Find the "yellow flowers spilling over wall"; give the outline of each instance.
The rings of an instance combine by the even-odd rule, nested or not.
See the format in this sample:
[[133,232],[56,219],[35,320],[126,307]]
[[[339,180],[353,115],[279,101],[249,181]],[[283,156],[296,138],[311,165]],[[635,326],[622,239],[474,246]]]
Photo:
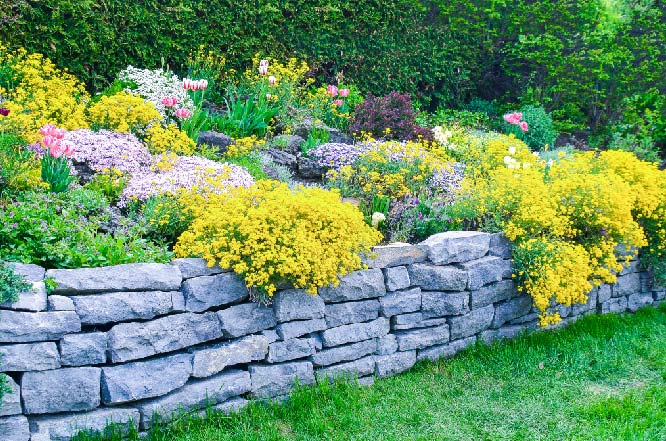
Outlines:
[[146,134],[146,143],[151,153],[156,154],[164,153],[168,151],[182,155],[193,155],[197,144],[173,123],[164,128],[160,125],[155,125],[147,129]]
[[9,90],[3,90],[0,86],[0,95],[7,96],[8,100],[2,105],[11,111],[2,121],[29,142],[34,143],[40,139],[39,129],[46,124],[52,124],[70,130],[89,127],[84,112],[86,104],[90,98],[82,83],[69,73],[59,69],[47,58],[40,54],[29,54],[23,49],[8,53],[0,42],[0,66],[7,66],[11,72],[12,82]]
[[237,158],[249,154],[251,151],[263,148],[265,145],[266,141],[262,139],[258,139],[255,135],[252,136],[235,139],[235,143],[228,146],[224,156],[229,159]]
[[140,136],[144,135],[147,128],[153,124],[158,123],[163,119],[152,103],[147,101],[140,97],[123,91],[111,96],[103,96],[100,100],[89,107],[88,114],[91,121],[96,128],[103,128],[125,133],[131,132]]
[[221,195],[187,195],[181,198],[195,219],[189,229],[181,235],[174,249],[177,256],[201,256],[211,265],[217,262],[223,267],[229,267],[244,278],[247,286],[270,295],[274,294],[277,284],[285,280],[291,281],[296,288],[303,288],[315,295],[319,287],[339,284],[338,276],[362,268],[361,254],[370,253],[370,247],[381,241],[381,234],[366,224],[360,211],[353,204],[341,203],[339,193],[316,188],[300,187],[292,190],[285,184],[272,181],[261,181],[251,188],[238,188]]

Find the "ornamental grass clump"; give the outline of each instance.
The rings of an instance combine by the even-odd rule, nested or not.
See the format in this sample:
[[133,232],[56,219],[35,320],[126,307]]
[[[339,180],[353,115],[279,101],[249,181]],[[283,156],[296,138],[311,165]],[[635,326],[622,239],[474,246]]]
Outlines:
[[259,181],[254,187],[229,190],[228,194],[203,196],[197,194],[184,196],[183,200],[195,218],[188,230],[181,235],[174,249],[178,256],[197,256],[205,258],[211,266],[217,263],[223,267],[231,268],[245,280],[246,285],[257,293],[272,296],[281,282],[289,281],[297,288],[302,288],[315,295],[319,287],[339,284],[338,277],[363,267],[361,256],[370,252],[371,247],[381,240],[381,234],[364,222],[363,214],[353,205],[341,202],[339,193],[318,188],[298,187],[292,190],[285,184],[272,181]]

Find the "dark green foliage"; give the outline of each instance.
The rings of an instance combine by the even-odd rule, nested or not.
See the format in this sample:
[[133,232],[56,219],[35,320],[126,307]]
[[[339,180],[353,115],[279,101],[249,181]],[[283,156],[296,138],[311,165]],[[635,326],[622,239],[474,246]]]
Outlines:
[[557,133],[554,128],[552,118],[545,110],[542,106],[535,106],[529,105],[521,108],[520,111],[523,115],[522,120],[528,123],[528,131],[524,132],[516,125],[505,123],[505,132],[512,133],[518,138],[524,141],[531,149],[536,151],[541,150],[547,145],[552,148],[557,137]]
[[23,276],[16,274],[12,267],[1,261],[0,262],[0,303],[8,302],[12,303],[18,301],[18,294],[26,291],[30,289],[31,285],[25,281]]

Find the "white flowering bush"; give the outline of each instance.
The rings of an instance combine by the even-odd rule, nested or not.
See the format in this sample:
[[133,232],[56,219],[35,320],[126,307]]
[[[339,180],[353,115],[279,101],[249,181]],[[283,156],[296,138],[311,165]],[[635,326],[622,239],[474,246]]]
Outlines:
[[178,103],[178,107],[187,109],[191,112],[194,111],[194,103],[183,86],[182,80],[176,75],[162,69],[141,69],[129,66],[118,74],[118,79],[124,82],[130,83],[132,87],[127,87],[125,91],[142,97],[148,101],[153,103],[164,119],[168,118],[165,106],[162,101],[166,98],[176,98]]

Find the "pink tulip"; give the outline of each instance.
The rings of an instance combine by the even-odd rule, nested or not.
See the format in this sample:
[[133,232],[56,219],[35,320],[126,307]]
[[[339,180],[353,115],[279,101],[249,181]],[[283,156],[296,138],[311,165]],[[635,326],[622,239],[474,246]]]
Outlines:
[[522,120],[523,116],[524,115],[520,112],[515,112],[514,114],[515,118],[519,121]]
[[200,79],[198,82],[199,89],[203,90],[207,89],[208,85],[208,81],[205,79]]
[[175,111],[175,115],[180,118],[185,119],[189,118],[192,114],[193,113],[189,110],[184,108],[180,108]]
[[193,80],[189,79],[190,78],[186,78],[184,79],[183,80],[183,88],[186,90],[191,90],[192,86]]
[[53,145],[49,148],[49,154],[51,157],[56,158],[60,157],[64,153],[66,148],[61,145],[59,141]]
[[271,75],[270,77],[269,75],[268,81],[271,86],[274,85],[275,85],[276,81],[276,77]]
[[506,114],[503,116],[504,120],[510,124],[519,124],[521,119],[518,115],[517,113],[512,113],[510,114]]
[[345,97],[349,96],[350,92],[350,90],[345,88],[343,89],[339,89],[338,94],[339,92],[339,96],[344,98]]
[[523,132],[527,132],[528,130],[528,123],[524,121],[523,121],[519,123],[519,126]]
[[262,59],[259,64],[259,66],[265,66],[267,69],[269,65],[269,61],[265,59]]
[[59,145],[60,141],[56,138],[53,136],[49,135],[45,135],[41,140],[42,144],[45,148],[50,149]]
[[64,151],[65,156],[70,157],[74,154],[75,150],[74,146],[71,144],[67,142],[65,142],[64,145]]
[[339,99],[337,99],[333,101],[332,104],[337,106],[341,106],[343,105],[343,101]]
[[54,136],[59,140],[63,139],[67,132],[65,129],[57,129],[57,128],[52,132],[54,132],[53,135]]
[[268,66],[266,65],[267,66],[260,65],[259,67],[259,71],[260,75],[267,75],[268,71]]
[[327,89],[326,90],[327,94],[331,96],[332,97],[336,97],[338,94],[338,88],[334,85],[328,85]]
[[162,104],[166,107],[171,107],[175,106],[178,102],[178,99],[174,97],[166,97],[161,100]]
[[40,134],[44,136],[50,136],[50,130],[53,128],[55,128],[55,126],[51,124],[47,124],[49,125],[44,125],[44,126],[40,128]]

